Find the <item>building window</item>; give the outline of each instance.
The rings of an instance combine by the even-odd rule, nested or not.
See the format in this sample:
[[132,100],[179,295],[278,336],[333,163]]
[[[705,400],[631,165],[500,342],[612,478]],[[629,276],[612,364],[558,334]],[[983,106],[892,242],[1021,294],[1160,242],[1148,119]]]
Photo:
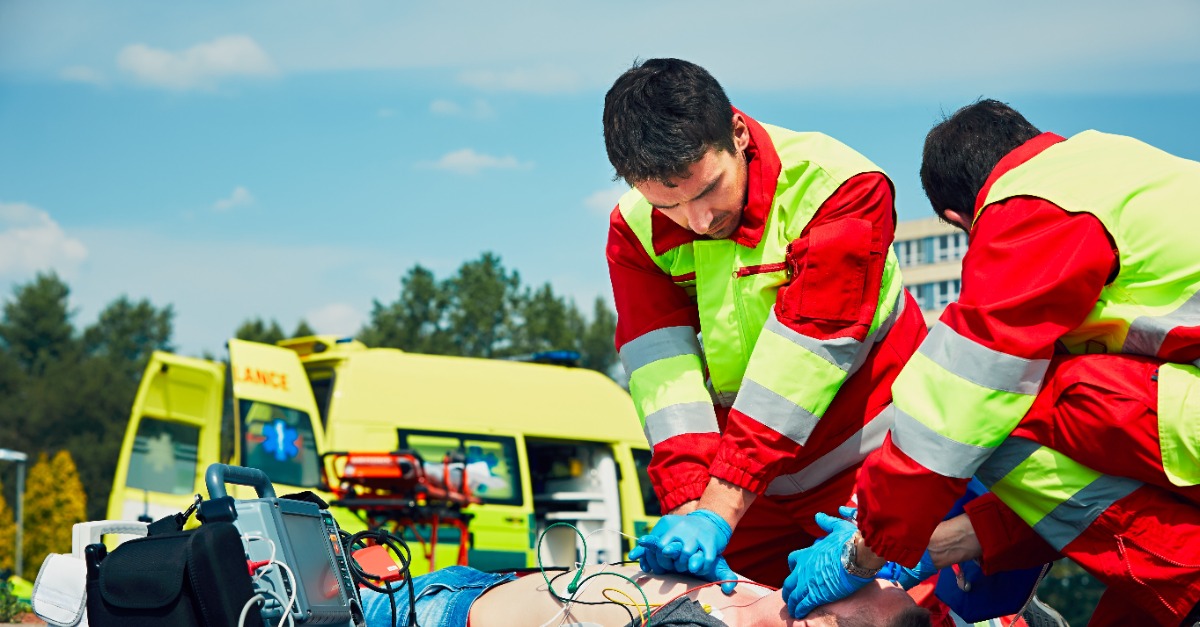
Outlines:
[[938,310],[957,300],[961,290],[961,281],[957,279],[915,285],[908,288],[922,310]]
[[904,267],[927,263],[927,252],[929,251],[928,238],[899,241],[894,242],[893,247],[896,254],[899,266]]

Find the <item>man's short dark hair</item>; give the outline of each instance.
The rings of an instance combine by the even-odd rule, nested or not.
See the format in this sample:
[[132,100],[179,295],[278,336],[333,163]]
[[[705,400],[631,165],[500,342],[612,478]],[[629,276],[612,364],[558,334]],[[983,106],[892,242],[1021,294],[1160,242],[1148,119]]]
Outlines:
[[923,188],[937,214],[944,217],[945,210],[951,209],[969,216],[973,215],[977,196],[995,166],[1004,156],[1030,139],[1040,134],[1039,130],[1014,109],[996,100],[983,99],[962,108],[932,128],[925,140],[920,175]]
[[607,154],[618,176],[631,185],[646,181],[663,181],[681,176],[711,148],[734,152],[731,102],[719,83],[702,67],[680,59],[660,58],[637,63],[618,78],[606,94],[603,115],[603,128]]

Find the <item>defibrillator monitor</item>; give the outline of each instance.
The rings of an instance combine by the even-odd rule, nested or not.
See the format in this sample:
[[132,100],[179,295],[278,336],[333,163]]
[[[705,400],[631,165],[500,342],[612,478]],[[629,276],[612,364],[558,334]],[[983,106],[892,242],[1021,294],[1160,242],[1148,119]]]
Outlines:
[[290,603],[292,620],[300,624],[352,626],[363,625],[361,605],[342,545],[338,528],[331,514],[314,503],[286,498],[277,498],[266,474],[256,469],[213,463],[205,475],[211,498],[225,497],[225,482],[254,486],[260,498],[233,501],[236,518],[233,522],[242,536],[247,559],[253,562],[272,560],[285,564],[286,568],[277,567],[264,568],[262,576],[255,579],[256,592],[268,598],[261,611],[263,620],[276,622]]

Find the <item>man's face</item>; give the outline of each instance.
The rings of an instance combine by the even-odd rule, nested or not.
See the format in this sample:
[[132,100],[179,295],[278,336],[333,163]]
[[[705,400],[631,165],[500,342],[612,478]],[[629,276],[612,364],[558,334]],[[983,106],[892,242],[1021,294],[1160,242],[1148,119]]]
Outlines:
[[665,181],[645,181],[634,185],[653,207],[684,228],[713,239],[729,238],[739,226],[747,194],[748,168],[744,153],[748,140],[748,132],[739,115],[734,117],[734,153],[711,148],[681,176]]
[[896,583],[880,579],[876,579],[849,597],[814,609],[804,620],[799,621],[796,625],[827,625],[832,618],[833,624],[841,624],[842,620],[857,618],[864,624],[886,624],[903,610],[914,605],[913,599]]

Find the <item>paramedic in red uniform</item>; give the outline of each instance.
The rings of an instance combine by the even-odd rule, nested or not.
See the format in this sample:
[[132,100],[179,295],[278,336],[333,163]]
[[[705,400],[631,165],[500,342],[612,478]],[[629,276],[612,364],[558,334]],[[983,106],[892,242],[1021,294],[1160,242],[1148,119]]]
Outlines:
[[[1200,163],[1174,156],[1131,138],[1089,131],[1067,138],[1039,131],[1015,110],[992,99],[966,106],[932,129],[926,140],[920,177],[936,213],[971,234],[963,264],[961,297],[947,309],[895,383],[892,430],[882,448],[864,463],[858,486],[860,534],[850,542],[857,567],[872,567],[886,559],[909,565],[917,563],[934,528],[974,474],[993,490],[967,507],[983,545],[987,570],[989,538],[1006,534],[973,515],[1001,501],[1057,551],[1075,560],[1108,586],[1091,624],[1193,624],[1200,599],[1200,552],[1197,484],[1200,480],[1200,369]],[[799,616],[813,602],[827,602],[860,581],[839,575],[833,553],[851,550],[820,543],[796,559],[797,576],[784,588]],[[1021,555],[993,556],[992,568],[1013,566]]]
[[711,581],[741,575],[778,586],[789,573],[786,556],[821,534],[813,515],[851,502],[858,470],[867,453],[881,445],[889,425],[879,414],[891,401],[891,383],[926,333],[920,310],[904,289],[892,246],[895,218],[892,183],[876,165],[843,144],[821,133],[797,132],[759,122],[732,106],[718,82],[701,67],[676,59],[650,59],[623,73],[606,94],[603,123],[607,152],[616,174],[632,186],[611,215],[607,252],[617,314],[616,344],[629,378],[630,391],[654,454],[648,471],[661,504],[668,513],[630,554],[648,570],[690,572]]

